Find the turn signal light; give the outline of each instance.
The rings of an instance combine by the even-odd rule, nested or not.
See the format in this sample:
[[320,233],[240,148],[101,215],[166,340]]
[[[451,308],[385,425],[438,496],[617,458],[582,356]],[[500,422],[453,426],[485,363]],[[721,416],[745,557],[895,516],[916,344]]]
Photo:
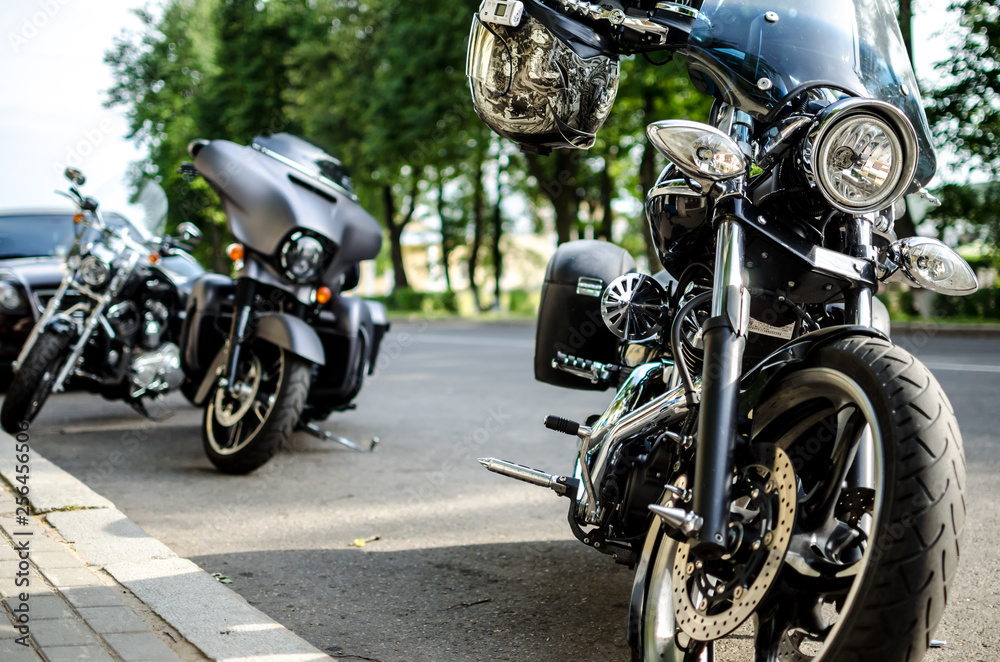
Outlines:
[[76,212],[73,217],[74,223],[79,224],[83,222],[85,217],[83,213],[81,212]]
[[226,250],[228,257],[234,262],[240,261],[244,259],[245,253],[244,246],[238,243],[233,243],[228,246]]
[[154,252],[149,255],[149,261],[151,264],[155,264],[160,261],[160,256],[159,254]]
[[332,296],[332,291],[328,287],[322,286],[316,290],[316,301],[320,304],[326,304],[331,300]]

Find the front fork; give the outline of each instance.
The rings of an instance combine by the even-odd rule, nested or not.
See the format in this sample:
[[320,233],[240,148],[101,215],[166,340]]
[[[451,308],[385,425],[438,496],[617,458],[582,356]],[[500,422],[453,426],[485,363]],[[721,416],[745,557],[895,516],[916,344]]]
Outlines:
[[744,230],[735,219],[727,218],[720,223],[717,235],[716,264],[711,317],[704,325],[704,363],[698,431],[698,444],[694,480],[693,510],[703,521],[697,536],[698,547],[710,553],[725,550],[729,519],[729,496],[734,452],[737,436],[737,419],[740,378],[749,320],[749,294],[743,274],[744,256]]
[[[711,317],[703,326],[704,360],[692,510],[702,521],[695,540],[702,553],[711,556],[724,552],[727,544],[731,479],[734,453],[738,435],[738,400],[743,356],[749,323],[749,295],[744,276],[744,230],[734,217],[721,220],[717,233],[716,264]],[[872,290],[860,284],[845,294],[846,323],[872,327]],[[860,445],[849,478],[854,485],[870,486],[874,454],[870,438]],[[869,219],[856,217],[848,222],[848,243],[852,252],[867,253],[872,247],[872,225]]]
[[239,362],[243,345],[247,338],[253,314],[253,302],[256,291],[256,284],[254,280],[249,278],[241,278],[237,281],[234,299],[234,313],[229,338],[229,350],[226,365],[220,385],[231,393],[237,381]]

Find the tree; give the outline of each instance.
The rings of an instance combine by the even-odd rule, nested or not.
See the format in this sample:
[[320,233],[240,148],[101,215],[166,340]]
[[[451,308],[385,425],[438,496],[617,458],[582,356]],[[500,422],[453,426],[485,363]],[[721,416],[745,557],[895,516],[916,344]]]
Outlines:
[[953,47],[950,60],[938,66],[948,74],[948,82],[931,93],[932,98],[928,108],[928,116],[941,140],[954,147],[959,155],[979,162],[996,178],[1000,173],[1000,0],[962,0],[952,4],[949,10],[961,13],[960,21],[963,28],[963,37],[960,43]]

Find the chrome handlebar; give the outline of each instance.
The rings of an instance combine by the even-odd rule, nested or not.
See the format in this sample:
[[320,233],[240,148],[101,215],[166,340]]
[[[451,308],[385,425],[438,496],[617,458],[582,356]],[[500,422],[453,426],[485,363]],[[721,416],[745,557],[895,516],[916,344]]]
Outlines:
[[[668,34],[669,28],[646,18],[628,15],[622,9],[607,9],[599,5],[579,0],[555,0],[569,13],[576,14],[588,19],[598,21],[605,21],[615,27],[620,27],[644,35],[659,37],[659,43],[665,43]],[[658,3],[655,8],[695,16],[697,12],[692,9],[693,14],[688,14],[683,10],[683,6],[678,6],[674,3]]]

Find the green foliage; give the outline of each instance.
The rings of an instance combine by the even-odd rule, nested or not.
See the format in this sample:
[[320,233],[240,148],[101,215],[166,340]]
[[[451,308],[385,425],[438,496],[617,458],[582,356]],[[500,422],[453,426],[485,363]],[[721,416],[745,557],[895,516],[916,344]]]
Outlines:
[[940,140],[954,147],[960,155],[979,160],[996,175],[1000,175],[1000,19],[1000,0],[955,0],[948,10],[959,13],[963,32],[961,42],[953,47],[950,59],[939,65],[948,75],[947,84],[931,92],[932,99],[928,108],[928,116]]
[[994,259],[1000,257],[1000,206],[1000,180],[981,184],[968,184],[964,185],[948,184],[935,191],[942,202],[940,207],[929,209],[927,218],[936,221],[939,233],[946,227],[955,225],[959,221],[985,229],[985,238],[993,248]]

